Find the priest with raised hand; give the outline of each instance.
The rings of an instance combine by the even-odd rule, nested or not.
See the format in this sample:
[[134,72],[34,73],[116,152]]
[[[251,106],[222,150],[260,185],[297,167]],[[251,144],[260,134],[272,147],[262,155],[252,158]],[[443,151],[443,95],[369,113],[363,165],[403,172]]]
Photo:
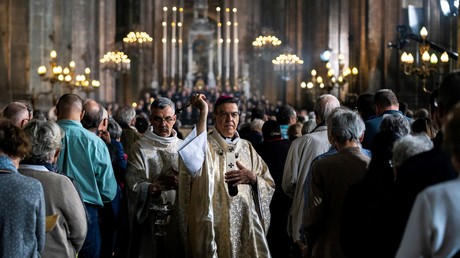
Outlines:
[[[266,238],[270,221],[270,214],[269,205],[275,189],[274,183],[267,166],[249,142],[240,138],[237,129],[239,118],[238,100],[229,96],[221,96],[216,102],[214,106],[213,118],[215,122],[214,130],[206,133],[206,123],[208,111],[205,95],[197,94],[192,97],[190,102],[192,106],[200,110],[199,120],[195,128],[185,140],[179,152],[180,159],[185,168],[181,173],[190,173],[192,180],[189,191],[182,191],[183,195],[180,199],[184,204],[187,226],[188,249],[192,257],[271,257]],[[182,187],[189,187],[185,184],[178,184]]]

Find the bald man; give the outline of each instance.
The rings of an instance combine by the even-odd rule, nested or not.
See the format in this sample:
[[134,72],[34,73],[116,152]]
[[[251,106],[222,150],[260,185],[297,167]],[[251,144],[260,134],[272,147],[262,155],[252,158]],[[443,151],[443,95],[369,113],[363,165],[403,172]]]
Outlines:
[[30,118],[28,109],[26,105],[20,102],[11,102],[4,108],[3,113],[3,117],[12,121],[16,126],[23,128],[31,118]]
[[98,209],[115,198],[117,187],[109,152],[104,142],[95,134],[85,129],[80,122],[86,112],[83,109],[83,101],[78,95],[72,94],[64,94],[59,100],[56,107],[59,126],[65,131],[65,135],[63,139],[63,148],[58,160],[58,166],[60,171],[74,180],[79,188],[82,198],[88,213],[88,233],[84,244],[79,254],[79,257],[99,257],[101,244]]

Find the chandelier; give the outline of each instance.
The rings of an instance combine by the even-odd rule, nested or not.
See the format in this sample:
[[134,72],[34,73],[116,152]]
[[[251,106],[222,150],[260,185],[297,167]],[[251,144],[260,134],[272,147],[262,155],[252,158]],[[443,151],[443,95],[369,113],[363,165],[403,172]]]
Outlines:
[[274,47],[281,45],[282,41],[277,38],[276,36],[269,35],[267,36],[258,36],[252,43],[252,44],[255,48]]
[[150,47],[152,43],[153,39],[149,35],[148,33],[144,32],[134,31],[130,31],[123,39],[124,45],[128,48],[137,48]]
[[84,91],[88,94],[93,91],[99,88],[101,83],[97,80],[92,80],[91,77],[91,69],[87,67],[86,67],[83,75],[78,75],[75,77],[75,81],[74,86],[80,90]]
[[253,42],[252,43],[253,46],[255,50],[256,56],[261,57],[266,60],[268,60],[272,59],[277,48],[281,45],[282,41],[278,38],[276,36],[272,35],[273,33],[271,29],[263,28],[262,31],[262,35],[257,36]]
[[310,71],[311,77],[310,81],[306,82],[305,81],[301,82],[300,87],[305,88],[312,90],[316,88],[320,88],[317,91],[321,92],[322,91],[329,93],[336,88],[340,91],[338,93],[339,99],[344,99],[340,97],[343,90],[344,92],[345,85],[348,84],[348,87],[345,93],[348,92],[347,96],[354,92],[353,86],[354,78],[358,75],[359,71],[357,67],[350,68],[345,66],[345,57],[343,53],[339,53],[337,57],[338,65],[337,63],[338,72],[336,72],[330,60],[332,54],[330,49],[329,49],[320,54],[320,58],[325,64],[325,69],[326,71],[325,76],[320,76],[315,68]]
[[415,58],[411,53],[403,52],[400,59],[402,63],[404,72],[407,75],[413,75],[417,76],[420,80],[422,84],[422,90],[428,93],[431,93],[431,91],[427,89],[427,81],[432,75],[437,74],[442,75],[444,72],[444,65],[449,61],[449,57],[446,51],[443,52],[440,57],[441,64],[440,64],[437,56],[433,52],[430,56],[430,45],[426,41],[428,33],[427,29],[424,26],[420,31],[420,36],[422,40],[420,45],[418,54],[417,59],[421,60],[419,67],[414,67]]
[[290,54],[291,50],[289,49],[284,53],[279,55],[279,56],[272,60],[272,64],[274,65],[274,70],[280,75],[283,80],[287,81],[291,80],[293,74],[298,70],[298,66],[303,64],[303,60],[295,54]]
[[[57,65],[57,52],[53,49],[50,53],[49,69],[48,69],[44,65],[38,66],[40,67],[36,70],[42,80],[50,82],[53,88],[55,84],[56,83],[63,80],[64,79],[63,74],[63,70],[62,66]],[[48,75],[48,70],[51,71]]]
[[75,61],[70,61],[68,65],[64,67],[57,64],[57,53],[54,49],[50,53],[50,59],[48,68],[44,65],[38,66],[37,72],[40,77],[43,81],[50,82],[52,88],[48,91],[44,91],[36,93],[33,90],[32,97],[33,106],[40,95],[51,95],[54,103],[55,99],[54,92],[54,88],[57,83],[61,83],[62,85],[67,87],[72,93],[74,89],[80,89],[88,93],[101,86],[99,80],[91,80],[90,75],[91,71],[90,68],[85,68],[84,74],[76,74],[75,71],[76,64]]
[[104,55],[102,59],[100,59],[100,63],[103,64],[104,69],[107,69],[112,71],[116,73],[117,72],[125,73],[126,72],[130,69],[130,63],[131,61],[125,53],[120,51],[110,51],[105,54]]

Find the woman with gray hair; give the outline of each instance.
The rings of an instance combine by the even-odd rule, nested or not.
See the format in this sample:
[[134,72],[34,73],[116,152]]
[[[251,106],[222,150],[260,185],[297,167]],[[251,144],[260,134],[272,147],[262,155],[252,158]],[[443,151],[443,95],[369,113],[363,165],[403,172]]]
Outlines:
[[124,105],[119,107],[115,114],[114,119],[122,128],[122,133],[120,139],[120,141],[123,146],[125,152],[128,153],[132,144],[138,140],[141,136],[135,127],[136,119],[136,112],[134,108],[129,105]]
[[430,139],[427,134],[423,133],[419,133],[421,134],[413,135],[409,134],[401,138],[394,143],[393,150],[393,156],[392,160],[393,166],[395,170],[395,174],[397,174],[397,169],[402,166],[405,161],[411,157],[423,152],[430,151],[433,147],[433,143]]
[[391,131],[400,136],[401,137],[405,136],[409,134],[411,130],[410,124],[407,118],[408,117],[406,117],[399,113],[396,113],[392,114],[388,114],[384,115],[380,125],[380,131]]
[[305,216],[304,225],[306,233],[307,245],[311,251],[311,255],[315,257],[340,257],[344,256],[340,243],[340,220],[342,216],[342,208],[346,197],[350,187],[363,179],[367,171],[367,166],[371,159],[362,153],[360,141],[362,140],[365,128],[364,122],[358,114],[346,108],[337,108],[332,112],[327,121],[327,128],[329,140],[337,149],[338,153],[315,161],[312,165],[312,181],[310,193],[308,200],[308,209]]
[[56,170],[55,163],[59,155],[63,133],[58,125],[52,121],[46,121],[32,120],[25,126],[24,130],[32,146],[32,150],[21,163],[19,167],[19,172],[26,176],[34,178],[40,181],[43,187],[46,207],[46,216],[57,218],[54,227],[47,228],[45,247],[42,254],[43,257],[75,257],[77,253],[80,249],[85,239],[87,230],[87,223],[85,210],[81,199],[75,187],[68,177],[52,172]]

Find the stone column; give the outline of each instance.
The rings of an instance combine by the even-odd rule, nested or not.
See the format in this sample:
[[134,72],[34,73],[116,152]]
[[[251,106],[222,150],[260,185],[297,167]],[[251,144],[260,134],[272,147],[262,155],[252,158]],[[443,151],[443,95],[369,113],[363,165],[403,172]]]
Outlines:
[[[2,85],[1,89],[5,88],[11,91],[11,95],[12,99],[27,98],[27,94],[25,94],[29,89],[29,73],[30,65],[29,61],[30,56],[28,50],[30,41],[29,40],[29,21],[28,17],[30,8],[29,7],[29,1],[25,0],[15,1],[17,0],[10,0],[6,2],[6,12],[7,36],[1,42],[6,44],[0,48],[6,48],[6,54],[3,62],[7,63],[7,84]],[[5,8],[0,7],[0,9],[5,9]]]
[[188,69],[186,77],[186,81],[185,85],[186,87],[191,88],[193,87],[193,83],[194,77],[193,73],[195,69],[195,68],[193,64],[193,42],[195,39],[189,32],[188,41]]

